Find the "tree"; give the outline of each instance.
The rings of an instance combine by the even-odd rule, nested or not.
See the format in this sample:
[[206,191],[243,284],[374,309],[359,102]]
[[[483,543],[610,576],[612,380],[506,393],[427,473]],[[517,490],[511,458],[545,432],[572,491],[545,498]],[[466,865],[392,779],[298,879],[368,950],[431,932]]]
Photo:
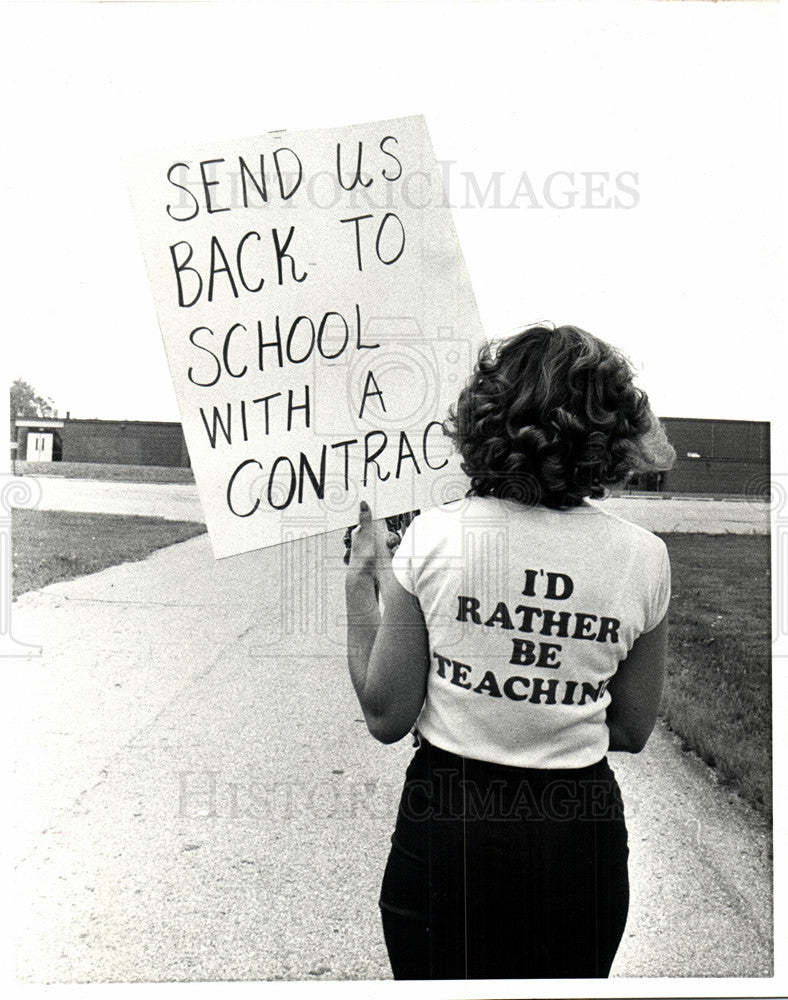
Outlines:
[[36,393],[35,389],[22,379],[17,379],[11,384],[10,393],[10,426],[13,433],[14,421],[19,417],[28,418],[53,416],[55,411],[52,399],[40,396]]

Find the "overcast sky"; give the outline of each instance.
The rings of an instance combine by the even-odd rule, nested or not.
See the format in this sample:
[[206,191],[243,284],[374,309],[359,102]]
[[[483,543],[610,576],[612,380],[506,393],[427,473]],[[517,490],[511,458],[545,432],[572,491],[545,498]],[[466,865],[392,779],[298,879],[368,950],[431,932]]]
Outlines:
[[177,420],[177,411],[119,158],[136,150],[424,113],[443,169],[485,331],[489,336],[537,319],[576,323],[625,348],[642,372],[641,380],[661,415],[769,419],[776,415],[784,377],[779,355],[779,261],[777,7],[770,4],[420,4],[123,4],[6,6],[1,56],[7,143],[2,172],[8,377],[24,377],[71,416]]

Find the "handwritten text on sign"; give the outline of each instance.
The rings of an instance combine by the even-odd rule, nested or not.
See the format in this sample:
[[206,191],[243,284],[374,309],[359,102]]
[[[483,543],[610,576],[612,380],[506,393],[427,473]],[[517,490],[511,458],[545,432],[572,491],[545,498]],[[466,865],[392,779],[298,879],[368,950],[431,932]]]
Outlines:
[[462,494],[463,478],[440,425],[469,372],[482,334],[474,299],[423,117],[413,117],[335,129],[281,133],[194,149],[136,156],[128,161],[131,192],[188,448],[215,554],[224,556],[353,523],[360,498],[366,498],[377,516],[433,505]]

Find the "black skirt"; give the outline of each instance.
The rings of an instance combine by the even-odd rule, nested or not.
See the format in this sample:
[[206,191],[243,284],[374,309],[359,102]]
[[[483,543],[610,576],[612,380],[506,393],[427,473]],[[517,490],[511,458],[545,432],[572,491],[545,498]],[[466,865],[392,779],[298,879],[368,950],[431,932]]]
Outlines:
[[384,932],[395,979],[564,978],[607,977],[625,926],[629,901],[627,836],[620,790],[606,759],[581,769],[545,770],[512,767],[463,758],[435,747],[423,739],[408,768],[380,898]]

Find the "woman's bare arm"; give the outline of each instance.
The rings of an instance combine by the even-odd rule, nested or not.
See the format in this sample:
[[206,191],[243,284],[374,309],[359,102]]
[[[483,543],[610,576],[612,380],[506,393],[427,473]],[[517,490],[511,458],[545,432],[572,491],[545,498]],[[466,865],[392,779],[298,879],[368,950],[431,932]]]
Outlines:
[[626,659],[621,662],[608,687],[611,698],[607,711],[607,724],[610,734],[609,750],[637,753],[643,749],[655,725],[660,705],[664,681],[668,630],[667,619],[663,618],[659,625],[649,632],[641,635],[634,643]]
[[[384,743],[392,743],[404,737],[413,727],[424,701],[429,663],[428,634],[422,611],[417,599],[400,585],[393,572],[385,522],[373,522],[369,509],[364,503],[360,513],[360,524],[353,536],[350,563],[346,580],[346,591],[348,626],[348,662],[351,678],[368,727],[374,737]],[[383,604],[382,616],[378,605],[378,592]]]

